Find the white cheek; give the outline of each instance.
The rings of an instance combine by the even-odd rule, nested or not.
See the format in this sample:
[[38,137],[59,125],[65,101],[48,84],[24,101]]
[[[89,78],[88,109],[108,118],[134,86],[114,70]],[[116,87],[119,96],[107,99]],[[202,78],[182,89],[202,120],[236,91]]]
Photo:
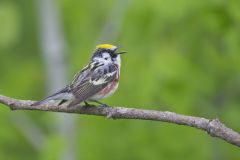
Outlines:
[[102,58],[96,57],[92,59],[95,61],[102,61]]
[[102,54],[103,59],[104,58],[109,57],[109,53],[106,52]]

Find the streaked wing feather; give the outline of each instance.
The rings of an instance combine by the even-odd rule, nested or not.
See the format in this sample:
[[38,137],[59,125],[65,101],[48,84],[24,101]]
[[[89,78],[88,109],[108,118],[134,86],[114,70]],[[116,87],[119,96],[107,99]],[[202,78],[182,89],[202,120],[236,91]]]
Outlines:
[[[72,88],[72,92],[75,97],[75,100],[70,103],[69,106],[70,107],[71,107],[82,102],[86,100],[95,94],[100,91],[116,78],[117,74],[117,67],[112,64],[110,65],[104,66],[100,65],[96,68],[93,69],[95,70],[91,70],[91,68],[89,68],[85,77],[76,85],[72,84],[75,86]],[[108,76],[107,77],[105,72],[104,74],[104,70],[108,69],[109,73],[114,73],[112,74],[108,74]],[[104,83],[101,83],[97,84],[93,82],[95,82],[102,81],[100,80],[104,80]]]
[[69,107],[75,106],[75,105],[80,103],[86,100],[90,97],[94,95],[94,94],[98,92],[108,84],[106,83],[103,85],[94,85],[90,83],[87,83],[78,90],[74,93],[76,98],[76,99],[69,104]]
[[78,83],[76,82],[83,82],[81,81],[85,78],[83,77],[86,77],[89,72],[89,67],[91,66],[88,65],[86,66],[82,69],[82,70],[75,74],[75,75],[72,81],[71,85],[73,88],[73,85],[77,85]]

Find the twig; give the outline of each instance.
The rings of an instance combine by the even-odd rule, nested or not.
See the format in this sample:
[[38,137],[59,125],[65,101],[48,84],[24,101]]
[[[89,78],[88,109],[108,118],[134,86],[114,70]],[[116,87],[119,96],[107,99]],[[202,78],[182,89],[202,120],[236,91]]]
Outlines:
[[0,95],[0,103],[7,105],[10,109],[15,110],[37,110],[46,111],[59,112],[72,113],[92,115],[103,116],[110,118],[117,119],[130,119],[149,120],[166,122],[173,123],[180,125],[184,125],[192,127],[206,131],[209,135],[213,137],[217,137],[239,147],[240,147],[240,134],[227,127],[217,119],[210,120],[205,118],[189,116],[173,113],[175,112],[162,111],[150,110],[130,108],[120,107],[105,107],[81,106],[69,108],[65,105],[58,106],[56,105],[50,104],[38,106],[30,106],[36,101],[24,100],[19,100],[4,96]]

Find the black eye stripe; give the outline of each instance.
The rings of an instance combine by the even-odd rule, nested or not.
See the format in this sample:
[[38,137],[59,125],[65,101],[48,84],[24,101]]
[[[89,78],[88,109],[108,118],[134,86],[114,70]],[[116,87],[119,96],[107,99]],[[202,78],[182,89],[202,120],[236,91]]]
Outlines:
[[117,54],[111,54],[113,55],[110,54],[112,58],[116,58],[117,56]]
[[93,57],[99,57],[106,58],[104,57],[103,57],[103,53],[109,53],[110,57],[112,58],[116,58],[117,56],[117,54],[115,54],[115,51],[108,49],[104,49],[98,48],[100,49],[97,49],[94,53]]

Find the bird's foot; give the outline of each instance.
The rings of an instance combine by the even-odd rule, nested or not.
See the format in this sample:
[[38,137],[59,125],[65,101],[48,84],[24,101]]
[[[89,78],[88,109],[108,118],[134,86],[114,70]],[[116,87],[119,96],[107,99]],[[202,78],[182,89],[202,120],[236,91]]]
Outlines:
[[98,107],[104,107],[102,108],[108,107],[110,106],[106,104],[102,104]]
[[85,106],[92,106],[86,101],[84,101]]
[[62,100],[56,105],[59,106],[67,102],[67,100]]
[[108,107],[110,106],[106,104],[99,101],[94,100],[93,102],[98,103],[96,104],[100,104],[99,108],[100,107]]

